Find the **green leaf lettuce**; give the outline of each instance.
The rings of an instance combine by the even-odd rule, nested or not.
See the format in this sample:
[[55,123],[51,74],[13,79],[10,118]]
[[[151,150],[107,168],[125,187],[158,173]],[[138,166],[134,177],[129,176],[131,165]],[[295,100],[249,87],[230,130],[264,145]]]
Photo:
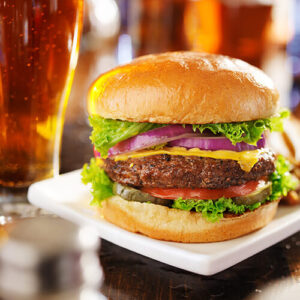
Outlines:
[[97,162],[97,158],[92,158],[89,164],[84,164],[81,174],[83,183],[86,184],[91,183],[91,189],[92,197],[91,205],[96,205],[101,206],[101,202],[109,197],[113,196],[112,188],[113,184],[112,182],[104,170]]
[[260,202],[250,205],[241,205],[235,204],[233,200],[229,198],[222,198],[215,200],[184,200],[180,198],[175,200],[172,207],[178,209],[189,211],[194,210],[192,211],[201,212],[203,217],[208,221],[213,223],[218,221],[223,218],[223,212],[229,212],[238,215],[243,214],[247,210],[253,210],[259,207],[261,204]]
[[266,130],[275,131],[283,131],[283,120],[289,116],[289,110],[282,110],[279,114],[270,118],[266,119],[257,120],[244,122],[226,123],[212,124],[201,124],[203,125],[194,124],[193,127],[195,133],[198,129],[201,133],[205,130],[209,130],[215,134],[221,134],[228,138],[232,143],[234,145],[239,142],[244,142],[252,145],[256,145],[256,144]]
[[[209,130],[215,134],[220,134],[227,137],[234,145],[239,142],[245,142],[249,144],[255,145],[261,137],[264,131],[268,130],[273,131],[281,131],[283,127],[283,119],[289,116],[289,112],[287,110],[283,110],[277,115],[267,119],[243,122],[210,124],[194,124],[192,125],[195,132],[199,131],[201,133],[205,130]],[[91,140],[97,150],[101,153],[102,157],[106,157],[109,149],[118,143],[134,136],[156,128],[165,126],[165,124],[143,123],[139,123],[117,120],[107,119],[94,115],[89,117],[90,123],[93,128]],[[184,127],[187,124],[183,124]]]
[[91,139],[97,150],[101,153],[102,157],[106,157],[109,149],[118,143],[131,137],[150,130],[159,127],[164,126],[159,124],[145,123],[139,123],[123,121],[108,119],[103,118],[99,116],[89,116],[90,123],[93,128]]

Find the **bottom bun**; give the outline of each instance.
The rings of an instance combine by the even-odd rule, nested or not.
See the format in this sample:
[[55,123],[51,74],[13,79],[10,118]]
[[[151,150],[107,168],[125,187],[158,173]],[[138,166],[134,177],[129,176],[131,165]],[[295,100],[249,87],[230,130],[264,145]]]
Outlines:
[[106,220],[129,231],[141,233],[152,238],[169,241],[189,243],[208,242],[214,242],[232,239],[247,234],[265,226],[272,220],[276,213],[279,201],[275,201],[265,204],[253,211],[244,213],[243,215],[226,217],[215,223],[208,222],[202,218],[202,213],[184,211],[153,204],[127,201],[118,196],[114,196],[104,202],[101,212]]

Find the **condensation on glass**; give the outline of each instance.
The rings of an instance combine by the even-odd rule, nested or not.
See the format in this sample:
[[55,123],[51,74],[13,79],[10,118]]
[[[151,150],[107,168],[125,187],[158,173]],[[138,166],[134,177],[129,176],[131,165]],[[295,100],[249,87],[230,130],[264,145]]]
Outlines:
[[79,48],[79,39],[82,22],[82,14],[83,0],[6,0],[0,0],[0,7],[0,145],[0,187],[26,187],[31,183],[57,174],[59,166],[58,160],[64,112],[71,86]]

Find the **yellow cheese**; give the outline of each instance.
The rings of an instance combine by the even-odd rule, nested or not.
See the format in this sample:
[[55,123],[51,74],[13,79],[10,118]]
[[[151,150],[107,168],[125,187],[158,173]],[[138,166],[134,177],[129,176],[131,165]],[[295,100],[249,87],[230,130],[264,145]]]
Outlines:
[[175,155],[188,156],[207,157],[217,159],[225,159],[234,160],[238,162],[243,170],[247,172],[250,172],[252,168],[257,162],[262,154],[269,152],[265,149],[238,152],[225,150],[209,151],[205,150],[201,150],[197,148],[190,149],[188,150],[184,148],[180,147],[176,147],[168,148],[167,147],[159,150],[143,150],[119,155],[114,157],[115,161],[126,160],[129,158],[137,158],[149,156],[162,154]]
[[103,168],[104,164],[103,160],[101,158],[97,157],[96,160],[97,166],[101,168]]

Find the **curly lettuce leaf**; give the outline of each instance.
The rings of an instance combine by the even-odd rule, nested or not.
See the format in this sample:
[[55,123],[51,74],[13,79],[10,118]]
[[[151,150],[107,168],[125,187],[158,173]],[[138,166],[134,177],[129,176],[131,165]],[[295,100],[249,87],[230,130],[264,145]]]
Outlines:
[[229,212],[238,215],[243,214],[247,210],[253,210],[259,207],[261,204],[260,202],[250,205],[239,205],[235,203],[232,199],[223,197],[217,200],[198,200],[198,201],[190,199],[188,200],[184,200],[180,198],[175,200],[172,206],[174,208],[189,211],[193,210],[197,212],[201,212],[203,217],[208,221],[214,223],[222,219],[224,212]]
[[174,200],[172,207],[183,210],[201,212],[203,216],[207,221],[212,222],[216,222],[223,218],[223,213],[226,212],[232,213],[238,215],[243,213],[248,210],[252,211],[268,201],[272,201],[277,200],[284,196],[286,196],[289,191],[296,189],[299,183],[298,181],[289,171],[291,167],[288,161],[284,157],[280,155],[276,161],[276,168],[275,172],[270,175],[270,179],[272,182],[272,191],[270,196],[262,202],[258,202],[254,204],[250,205],[239,205],[235,203],[232,199],[223,197],[217,200],[195,200],[191,199],[185,200],[181,199],[181,198]]
[[285,159],[284,156],[280,155],[277,158],[276,163],[275,161],[276,168],[275,172],[271,174],[270,179],[272,182],[272,193],[267,200],[271,201],[276,200],[282,197],[287,195],[289,191],[294,190],[298,187],[299,183],[298,179],[289,172],[291,169],[291,165],[288,160]]
[[270,118],[266,119],[257,120],[244,122],[226,123],[210,124],[194,124],[192,129],[196,132],[198,129],[202,134],[204,130],[209,130],[215,134],[221,134],[227,137],[231,141],[233,145],[240,142],[244,142],[252,145],[256,145],[258,141],[266,130],[275,131],[283,131],[283,120],[289,116],[289,110],[282,110],[279,114]]
[[83,183],[86,184],[91,183],[91,190],[92,198],[91,205],[96,205],[101,206],[101,202],[110,197],[114,195],[112,190],[113,184],[112,182],[104,170],[104,169],[99,166],[96,159],[92,158],[89,164],[84,164],[81,174],[82,178],[81,178]]
[[139,123],[108,119],[103,118],[99,116],[94,115],[89,118],[90,123],[93,128],[91,136],[91,140],[97,150],[101,153],[102,157],[106,157],[109,149],[118,143],[131,137],[150,130],[158,127],[162,127],[162,124],[144,123]]
[[[215,134],[220,134],[226,136],[234,145],[239,142],[245,142],[255,146],[265,130],[276,131],[282,131],[283,127],[283,119],[288,117],[290,113],[286,110],[283,110],[277,115],[270,118],[252,121],[231,123],[205,124],[196,124],[192,125],[195,132],[198,131],[202,133],[205,130],[209,130]],[[116,120],[102,118],[102,117],[93,115],[89,119],[93,130],[91,136],[91,140],[97,150],[101,153],[102,157],[106,157],[109,149],[118,143],[131,137],[159,127],[165,126],[165,124],[143,123],[139,123]],[[183,124],[184,127],[187,124]]]

